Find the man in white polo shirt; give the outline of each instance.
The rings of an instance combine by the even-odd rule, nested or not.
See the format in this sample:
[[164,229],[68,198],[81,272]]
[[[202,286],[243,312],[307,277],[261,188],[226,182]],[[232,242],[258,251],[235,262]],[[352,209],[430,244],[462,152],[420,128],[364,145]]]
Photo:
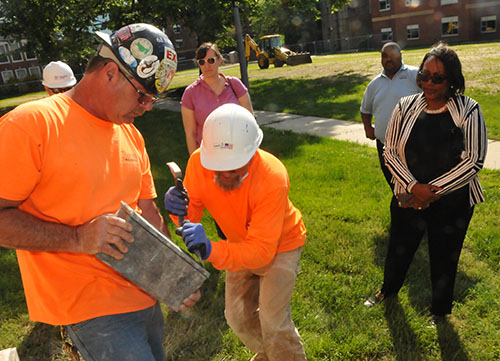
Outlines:
[[[402,57],[400,48],[398,44],[394,42],[388,42],[381,48],[381,62],[384,70],[368,84],[364,94],[360,109],[365,131],[366,137],[376,141],[380,164],[384,175],[389,185],[393,187],[390,181],[392,176],[386,167],[383,157],[383,149],[385,141],[385,133],[393,111],[397,103],[401,97],[407,96],[421,91],[416,82],[416,77],[418,72],[418,68],[413,66],[408,66],[402,63]],[[374,126],[372,124],[373,115],[375,117]]]

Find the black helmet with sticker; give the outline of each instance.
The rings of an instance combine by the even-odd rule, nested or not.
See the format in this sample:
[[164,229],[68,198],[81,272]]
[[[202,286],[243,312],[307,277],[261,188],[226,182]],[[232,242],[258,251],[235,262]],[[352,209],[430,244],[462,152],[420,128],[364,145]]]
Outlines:
[[124,26],[110,35],[96,30],[96,34],[104,41],[99,48],[98,53],[102,57],[114,59],[121,68],[131,75],[144,86],[145,90],[158,96],[166,90],[174,75],[177,67],[177,55],[171,41],[166,34],[154,26],[140,23]]

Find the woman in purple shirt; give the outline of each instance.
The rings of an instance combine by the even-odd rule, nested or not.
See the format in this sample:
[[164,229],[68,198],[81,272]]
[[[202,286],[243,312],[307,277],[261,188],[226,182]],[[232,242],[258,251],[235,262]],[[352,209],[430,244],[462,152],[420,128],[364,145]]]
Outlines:
[[242,82],[236,77],[225,76],[218,71],[223,62],[222,56],[216,44],[210,43],[204,43],[196,50],[196,60],[201,70],[201,74],[198,79],[186,88],[181,100],[181,112],[189,155],[200,146],[202,134],[203,125],[207,116],[215,109],[221,105],[228,103],[232,103],[239,104],[247,109],[253,114],[253,108],[248,90]]

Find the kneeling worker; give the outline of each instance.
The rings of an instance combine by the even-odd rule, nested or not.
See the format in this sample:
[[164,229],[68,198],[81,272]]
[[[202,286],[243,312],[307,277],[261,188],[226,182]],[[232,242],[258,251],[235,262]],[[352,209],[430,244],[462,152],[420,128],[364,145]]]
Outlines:
[[[228,324],[248,348],[256,353],[252,361],[306,360],[302,342],[292,320],[290,302],[298,270],[302,247],[305,242],[306,232],[300,211],[296,209],[288,198],[289,182],[286,168],[276,157],[258,148],[263,138],[263,134],[254,117],[247,109],[235,104],[225,104],[216,109],[208,116],[204,125],[201,147],[192,154],[188,162],[184,183],[188,196],[171,187],[165,195],[165,207],[171,215],[184,215],[190,220],[183,224],[182,237],[190,251],[200,250],[203,259],[211,262],[216,269],[226,270],[225,313]],[[203,225],[199,223],[206,208],[221,228],[227,239],[215,242],[208,240]]]

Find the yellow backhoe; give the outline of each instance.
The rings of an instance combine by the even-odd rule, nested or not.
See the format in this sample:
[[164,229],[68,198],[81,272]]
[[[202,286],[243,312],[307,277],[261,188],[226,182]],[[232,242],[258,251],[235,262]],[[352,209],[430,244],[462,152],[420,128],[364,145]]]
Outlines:
[[276,67],[281,67],[285,64],[290,65],[295,65],[307,63],[311,63],[312,60],[309,52],[297,53],[292,51],[283,46],[283,37],[279,34],[267,35],[260,37],[260,46],[246,33],[245,40],[245,52],[247,63],[249,60],[252,49],[255,52],[260,70],[261,69],[267,69],[271,63]]

